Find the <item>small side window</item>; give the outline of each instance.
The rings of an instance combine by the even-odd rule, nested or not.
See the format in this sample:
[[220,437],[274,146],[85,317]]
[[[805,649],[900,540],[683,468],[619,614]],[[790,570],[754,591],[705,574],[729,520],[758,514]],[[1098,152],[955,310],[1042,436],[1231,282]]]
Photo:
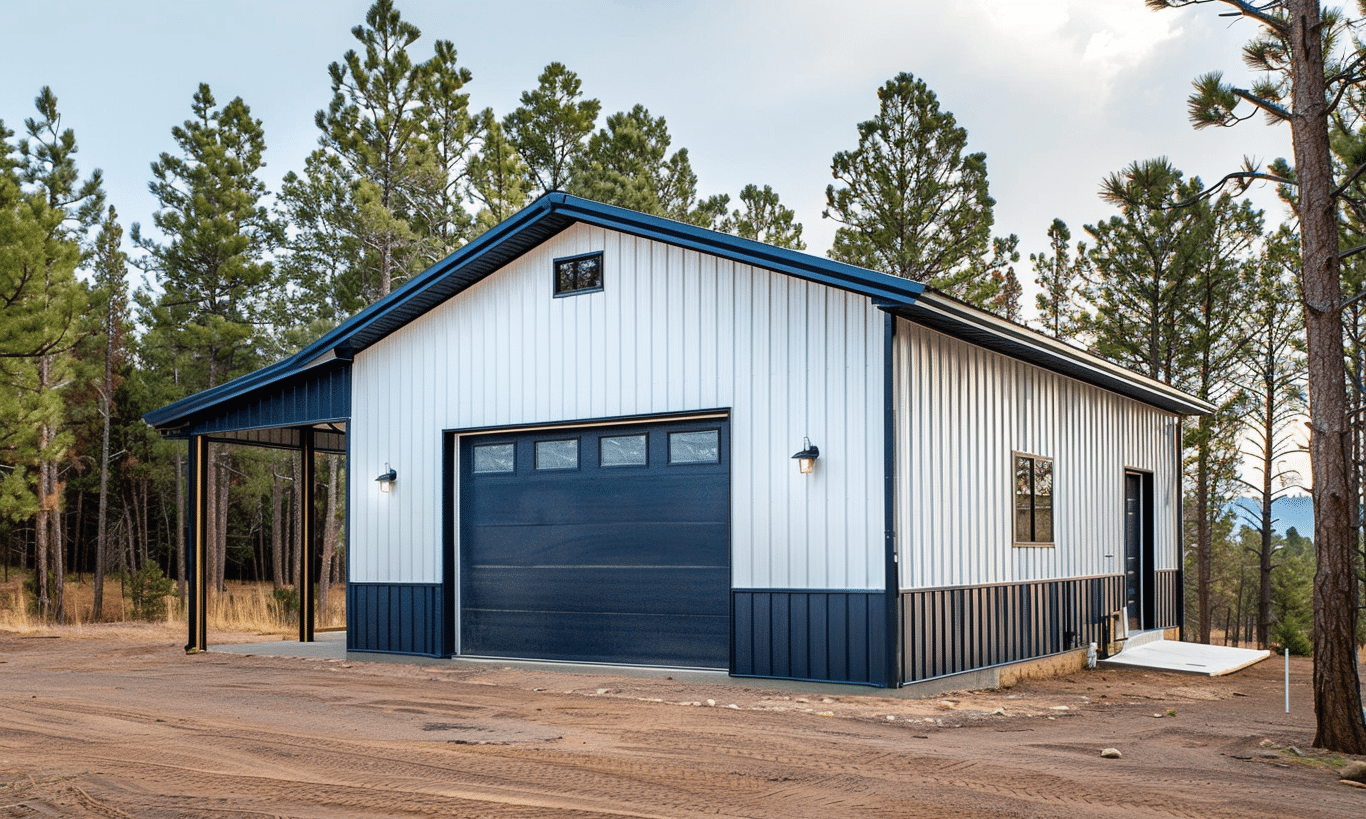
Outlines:
[[554,295],[560,296],[599,291],[603,290],[603,254],[600,252],[586,255],[554,260]]
[[473,472],[477,474],[510,473],[515,471],[515,444],[506,443],[504,444],[495,444],[477,445],[473,447]]
[[1019,544],[1050,544],[1054,543],[1053,520],[1053,459],[1016,453],[1014,458],[1015,542]]
[[675,432],[669,434],[669,464],[706,463],[720,463],[719,429],[690,432]]

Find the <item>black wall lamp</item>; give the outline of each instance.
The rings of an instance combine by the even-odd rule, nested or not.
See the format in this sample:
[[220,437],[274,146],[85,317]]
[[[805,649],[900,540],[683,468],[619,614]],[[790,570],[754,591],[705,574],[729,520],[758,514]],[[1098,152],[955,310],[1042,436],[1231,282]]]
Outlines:
[[[381,492],[386,493],[390,493],[397,477],[396,472],[393,468],[388,468],[386,472],[378,476],[375,480],[379,483]],[[389,467],[388,462],[385,467]]]
[[811,444],[808,438],[804,437],[804,449],[794,454],[791,458],[798,461],[798,466],[800,474],[811,474],[814,470],[815,462],[819,455],[819,448]]

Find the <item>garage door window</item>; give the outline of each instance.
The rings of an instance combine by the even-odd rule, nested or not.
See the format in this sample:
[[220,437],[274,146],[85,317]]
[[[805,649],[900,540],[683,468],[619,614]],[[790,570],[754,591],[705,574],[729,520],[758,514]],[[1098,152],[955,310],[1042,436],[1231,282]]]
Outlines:
[[720,451],[719,430],[705,430],[693,432],[675,432],[669,434],[669,463],[674,464],[703,463],[719,463]]
[[511,443],[501,444],[478,445],[473,448],[473,471],[477,474],[500,473],[512,473],[515,468],[515,445]]
[[647,435],[639,435],[600,437],[600,464],[604,467],[635,466],[648,466],[647,445]]
[[535,445],[535,469],[540,470],[556,470],[577,469],[579,465],[579,443],[577,439],[567,440],[538,441]]

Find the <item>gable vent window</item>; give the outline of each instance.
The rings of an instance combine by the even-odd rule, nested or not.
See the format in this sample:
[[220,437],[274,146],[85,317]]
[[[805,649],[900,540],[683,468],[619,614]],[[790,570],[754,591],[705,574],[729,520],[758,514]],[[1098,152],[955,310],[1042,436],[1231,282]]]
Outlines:
[[591,254],[554,260],[555,292],[556,297],[599,291],[603,290],[603,254],[600,252]]

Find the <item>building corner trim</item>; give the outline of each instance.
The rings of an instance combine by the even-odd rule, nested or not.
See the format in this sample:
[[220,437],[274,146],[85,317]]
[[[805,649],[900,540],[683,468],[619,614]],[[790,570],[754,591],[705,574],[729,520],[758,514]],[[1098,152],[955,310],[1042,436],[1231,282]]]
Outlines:
[[898,548],[896,533],[896,423],[895,334],[897,317],[889,311],[884,311],[884,499],[886,614],[885,637],[886,688],[898,688],[902,677],[899,650],[901,645],[900,632],[901,626],[899,576],[897,556]]

